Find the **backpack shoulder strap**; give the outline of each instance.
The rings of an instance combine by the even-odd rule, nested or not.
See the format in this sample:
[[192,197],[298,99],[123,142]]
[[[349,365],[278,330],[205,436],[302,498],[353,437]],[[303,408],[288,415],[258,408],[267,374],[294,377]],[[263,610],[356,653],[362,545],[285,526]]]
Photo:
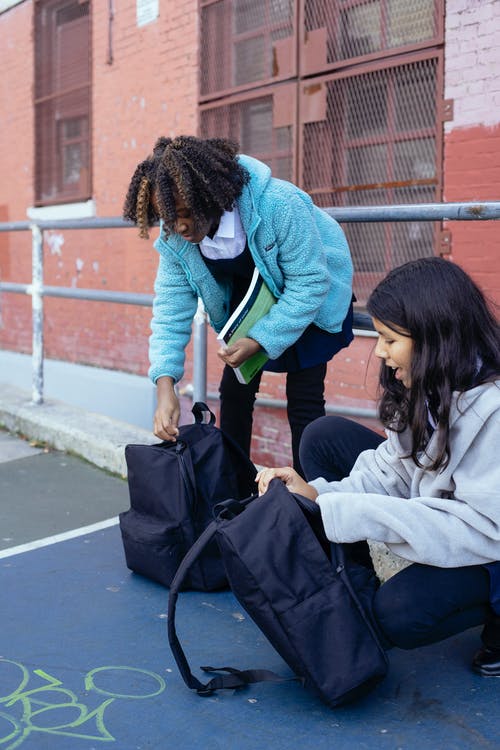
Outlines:
[[182,561],[177,570],[170,587],[168,602],[168,637],[170,646],[181,675],[188,687],[199,690],[203,690],[207,687],[201,683],[191,672],[190,667],[178,638],[175,626],[175,622],[176,604],[179,592],[191,566],[201,553],[205,547],[214,536],[217,529],[216,521],[212,521],[205,529],[188,551]]
[[[204,672],[211,673],[225,672],[225,674],[217,674],[205,684],[196,678],[192,673],[188,662],[177,635],[175,623],[176,606],[178,595],[190,568],[217,532],[217,521],[213,520],[205,529],[186,554],[179,567],[170,586],[168,604],[168,634],[169,644],[182,677],[187,686],[192,689],[196,689],[199,696],[210,696],[215,690],[224,689],[236,689],[252,683],[265,681],[282,682],[291,679],[282,677],[269,670],[258,669],[240,670],[230,667],[200,667]],[[220,517],[233,517],[243,511],[247,503],[254,499],[253,497],[241,502],[231,500],[220,503],[217,507],[219,511]]]

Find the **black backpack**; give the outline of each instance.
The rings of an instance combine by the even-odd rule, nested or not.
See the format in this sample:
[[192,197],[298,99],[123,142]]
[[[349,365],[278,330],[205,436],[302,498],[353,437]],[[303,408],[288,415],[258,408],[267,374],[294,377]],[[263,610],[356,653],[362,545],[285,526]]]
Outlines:
[[175,624],[176,602],[185,577],[206,545],[216,539],[220,549],[230,587],[239,602],[300,680],[330,706],[335,707],[361,696],[373,688],[387,673],[388,661],[380,641],[372,611],[372,601],[379,584],[373,570],[351,561],[343,546],[329,542],[325,535],[318,505],[299,495],[291,494],[280,480],[274,479],[263,497],[253,496],[243,501],[229,500],[217,506],[215,519],[185,557],[171,585],[168,606],[168,633],[170,645],[183,679],[188,686],[204,696],[220,689],[235,689],[255,682],[284,679],[269,670],[202,667],[203,672],[216,673],[205,685],[193,675],[176,633]]
[[[119,514],[119,520],[127,568],[169,587],[182,558],[212,519],[214,505],[230,496],[244,498],[255,491],[256,468],[236,444],[215,426],[215,416],[204,403],[199,402],[193,405],[194,424],[180,426],[176,443],[166,442],[150,445],[126,445],[125,452],[131,508]],[[228,586],[217,544],[211,543],[183,582],[185,587],[208,591]]]

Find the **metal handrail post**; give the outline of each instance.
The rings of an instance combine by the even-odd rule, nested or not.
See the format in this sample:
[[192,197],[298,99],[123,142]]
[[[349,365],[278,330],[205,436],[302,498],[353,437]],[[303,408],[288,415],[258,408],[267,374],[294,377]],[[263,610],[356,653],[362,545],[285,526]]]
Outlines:
[[32,299],[32,403],[37,404],[43,403],[43,376],[44,354],[43,327],[43,233],[37,224],[31,224],[32,236],[32,283],[29,289]]
[[198,299],[198,305],[193,324],[193,392],[192,397],[193,403],[200,401],[206,403],[207,399],[207,316],[201,299]]

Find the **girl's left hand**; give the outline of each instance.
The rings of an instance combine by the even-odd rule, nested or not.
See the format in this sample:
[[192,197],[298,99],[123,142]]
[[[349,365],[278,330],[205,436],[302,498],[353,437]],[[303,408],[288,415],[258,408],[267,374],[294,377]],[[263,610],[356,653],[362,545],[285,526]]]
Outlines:
[[220,348],[217,353],[218,357],[226,364],[233,368],[238,367],[250,357],[262,349],[259,343],[253,339],[249,338],[241,338],[229,346]]
[[256,480],[258,483],[258,489],[259,495],[264,494],[268,488],[270,482],[275,478],[281,479],[285,484],[289,491],[299,494],[314,501],[319,493],[310,485],[291,467],[282,467],[280,468],[273,468],[263,469],[257,473]]

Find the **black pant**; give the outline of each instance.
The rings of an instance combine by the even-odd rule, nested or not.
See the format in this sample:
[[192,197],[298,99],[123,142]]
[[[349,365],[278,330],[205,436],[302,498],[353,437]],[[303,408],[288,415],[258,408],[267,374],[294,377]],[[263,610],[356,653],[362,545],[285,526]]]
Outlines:
[[[293,467],[303,476],[299,455],[299,444],[305,427],[315,419],[325,414],[324,387],[327,366],[326,363],[294,372],[287,373],[286,380],[287,414],[291,432]],[[262,371],[247,385],[239,383],[232,368],[225,365],[219,389],[220,397],[220,425],[222,430],[232,438],[250,456],[250,451],[254,404],[262,375]]]
[[[401,648],[410,649],[442,640],[474,626],[483,625],[482,640],[485,645],[500,649],[500,622],[494,617],[489,604],[490,582],[488,571],[480,565],[456,568],[442,568],[419,564],[412,564],[386,581],[378,590],[374,602],[374,611],[388,646],[396,645]],[[323,417],[308,426],[304,431],[300,447],[300,456],[306,479],[311,480],[320,476],[329,481],[338,481],[349,474],[358,455],[364,450],[375,448],[385,439],[371,430],[350,420],[339,417]],[[356,559],[362,561],[364,541],[346,546]]]

